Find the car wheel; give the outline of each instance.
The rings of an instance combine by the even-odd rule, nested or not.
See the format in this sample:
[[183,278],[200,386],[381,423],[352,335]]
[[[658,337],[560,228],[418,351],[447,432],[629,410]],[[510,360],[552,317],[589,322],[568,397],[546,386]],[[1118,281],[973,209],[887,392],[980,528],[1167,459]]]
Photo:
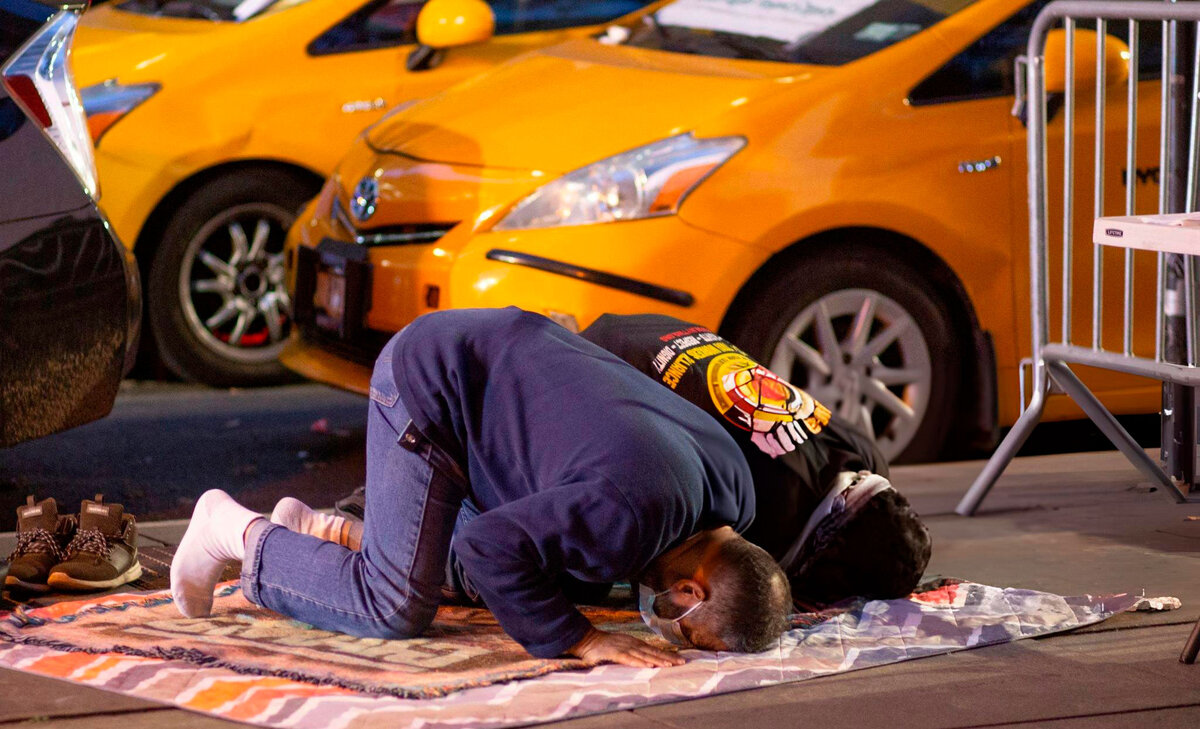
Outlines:
[[286,290],[283,247],[286,234],[300,207],[316,192],[310,185],[282,171],[256,171],[220,178],[199,189],[186,200],[166,226],[163,238],[151,263],[148,290],[148,313],[160,358],[177,376],[222,387],[275,384],[294,378],[276,359],[289,332],[291,303]]
[[876,250],[842,247],[806,256],[772,278],[741,309],[729,328],[729,338],[777,374],[803,389],[845,419],[873,434],[881,451],[891,461],[925,461],[940,456],[955,415],[954,401],[961,383],[961,357],[949,312],[920,272]]

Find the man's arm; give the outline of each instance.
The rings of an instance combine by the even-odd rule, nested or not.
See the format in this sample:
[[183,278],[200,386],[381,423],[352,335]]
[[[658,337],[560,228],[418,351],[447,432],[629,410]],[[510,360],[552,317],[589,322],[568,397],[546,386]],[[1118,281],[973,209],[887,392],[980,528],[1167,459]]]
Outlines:
[[569,653],[593,663],[612,661],[637,666],[676,665],[681,659],[635,638],[596,630],[565,596],[558,584],[558,577],[566,571],[583,580],[599,582],[628,578],[658,554],[658,535],[651,535],[647,544],[640,533],[636,514],[618,491],[606,482],[587,481],[551,488],[484,513],[461,528],[455,539],[455,550],[479,592],[505,631],[536,657],[552,657]]

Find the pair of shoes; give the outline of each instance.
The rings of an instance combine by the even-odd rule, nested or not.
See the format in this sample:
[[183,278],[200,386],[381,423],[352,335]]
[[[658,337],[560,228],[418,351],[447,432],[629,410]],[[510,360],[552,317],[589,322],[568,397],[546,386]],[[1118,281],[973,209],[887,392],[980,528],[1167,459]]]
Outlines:
[[79,515],[59,515],[56,501],[51,497],[35,503],[34,497],[29,496],[26,505],[18,508],[17,547],[9,557],[10,565],[5,581],[6,586],[33,592],[46,592],[53,588],[64,590],[99,590],[113,588],[138,579],[143,571],[137,556],[137,529],[134,517],[124,512],[123,505],[104,503],[100,494],[93,500],[83,500]]

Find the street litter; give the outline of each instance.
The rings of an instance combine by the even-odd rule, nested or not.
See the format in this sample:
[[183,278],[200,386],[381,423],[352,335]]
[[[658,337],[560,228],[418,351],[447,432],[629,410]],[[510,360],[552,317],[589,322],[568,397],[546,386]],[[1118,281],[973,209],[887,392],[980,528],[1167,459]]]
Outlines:
[[1130,610],[1141,612],[1150,612],[1167,611],[1179,609],[1182,605],[1181,600],[1175,597],[1164,596],[1160,597],[1142,597]]

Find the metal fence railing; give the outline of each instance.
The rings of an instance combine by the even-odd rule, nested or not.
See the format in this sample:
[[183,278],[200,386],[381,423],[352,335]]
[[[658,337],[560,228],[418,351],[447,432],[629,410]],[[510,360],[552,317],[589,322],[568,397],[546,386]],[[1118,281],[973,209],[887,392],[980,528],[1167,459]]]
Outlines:
[[[1197,498],[1189,484],[1179,484],[1143,450],[1072,370],[1070,365],[1083,365],[1148,377],[1188,386],[1200,385],[1197,351],[1194,256],[1183,255],[1183,287],[1167,288],[1167,253],[1120,249],[1120,342],[1103,316],[1108,278],[1105,251],[1114,246],[1093,244],[1090,268],[1075,264],[1086,251],[1076,247],[1071,230],[1076,225],[1076,196],[1091,195],[1093,218],[1116,214],[1105,205],[1105,182],[1115,160],[1105,158],[1110,127],[1109,92],[1125,95],[1124,215],[1137,215],[1138,141],[1139,117],[1139,37],[1161,25],[1163,41],[1159,133],[1159,213],[1170,212],[1172,171],[1186,165],[1186,211],[1194,211],[1197,187],[1197,105],[1178,92],[1170,75],[1176,64],[1178,28],[1186,22],[1200,30],[1200,2],[1177,3],[1059,0],[1044,7],[1032,27],[1026,56],[1018,62],[1018,79],[1023,66],[1027,120],[1033,389],[1029,404],[956,508],[959,514],[972,515],[1041,418],[1050,395],[1067,394],[1137,468],[1180,502]],[[1048,184],[1047,99],[1063,112],[1062,189],[1053,191]],[[1077,114],[1080,98],[1095,106],[1091,130],[1095,137],[1090,184],[1075,156],[1078,130],[1086,127]],[[1186,361],[1174,364],[1164,357],[1164,315],[1183,314],[1187,335]],[[1095,87],[1078,88],[1077,78],[1091,70],[1076,68],[1077,42],[1095,42]],[[1153,310],[1146,294],[1135,290],[1136,255],[1156,268]],[[1055,49],[1052,60],[1063,62],[1061,91],[1055,66],[1053,99],[1047,95],[1047,48],[1053,32]],[[1128,46],[1115,67],[1110,28],[1128,24]],[[1151,325],[1154,329],[1154,352],[1138,351],[1134,333]],[[1061,240],[1051,243],[1050,203],[1062,208]],[[1175,151],[1181,133],[1190,134],[1190,148],[1185,161]],[[1090,329],[1078,313],[1090,288]],[[1174,121],[1180,109],[1189,109],[1190,123],[1184,130]],[[1051,308],[1057,308],[1059,337],[1051,337]],[[1200,70],[1200,43],[1195,43],[1192,71]],[[1052,291],[1051,263],[1060,269]],[[1196,100],[1200,88],[1192,87],[1191,98]],[[1123,83],[1114,68],[1128,75]],[[1079,27],[1094,24],[1095,33]]]

